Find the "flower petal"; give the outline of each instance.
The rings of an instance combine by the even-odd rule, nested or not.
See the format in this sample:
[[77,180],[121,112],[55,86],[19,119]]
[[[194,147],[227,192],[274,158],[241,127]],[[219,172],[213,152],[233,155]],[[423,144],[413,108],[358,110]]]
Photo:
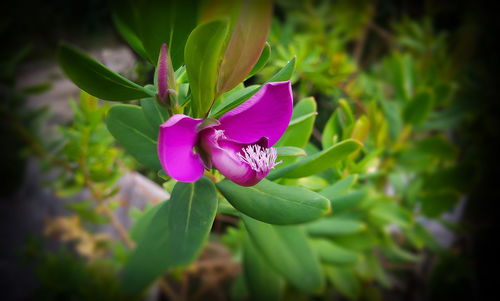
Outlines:
[[[221,131],[210,128],[201,132],[201,143],[203,150],[209,154],[213,165],[222,174],[227,178],[236,183],[243,186],[253,186],[263,179],[270,171],[257,172],[249,165],[241,160],[238,156],[242,149],[248,146],[247,144],[240,143],[226,138]],[[263,147],[267,147],[267,138],[263,138],[253,144],[257,144]]]
[[269,137],[269,147],[278,141],[285,131],[291,119],[293,107],[293,100],[290,81],[285,82],[274,82],[265,84],[258,92],[244,103],[223,115],[219,120],[221,124],[217,129],[224,130],[224,134],[230,139],[238,141],[242,143],[252,143],[263,137]]
[[204,166],[202,161],[198,154],[193,153],[193,149],[198,140],[197,126],[202,122],[202,119],[194,119],[182,114],[172,115],[172,117],[161,125],[158,140],[158,152],[160,161],[163,168],[166,173],[173,178],[179,181],[186,182],[193,182],[202,177],[204,170]]

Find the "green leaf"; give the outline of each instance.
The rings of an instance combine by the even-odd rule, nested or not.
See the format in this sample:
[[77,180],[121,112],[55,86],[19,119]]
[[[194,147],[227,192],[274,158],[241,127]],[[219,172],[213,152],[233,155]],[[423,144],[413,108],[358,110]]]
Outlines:
[[295,70],[296,64],[296,55],[292,60],[288,61],[287,64],[268,80],[267,82],[277,82],[286,81],[290,80]]
[[312,239],[311,242],[313,247],[318,254],[322,262],[329,264],[338,265],[345,265],[354,264],[361,260],[361,255],[358,253],[345,248],[334,243],[326,239]]
[[268,0],[264,1],[242,1],[240,12],[233,29],[222,60],[217,88],[218,93],[229,91],[245,79],[259,59],[260,55],[264,48],[271,23],[272,11],[272,2]]
[[327,277],[332,283],[337,290],[343,295],[351,299],[355,299],[358,298],[361,292],[361,286],[355,274],[353,269],[348,267],[330,266],[325,266],[325,273]]
[[415,125],[419,125],[423,123],[427,118],[432,109],[432,105],[433,105],[432,101],[431,96],[428,92],[421,92],[414,97],[404,108],[404,120],[408,123]]
[[384,67],[394,88],[396,96],[399,101],[405,101],[410,99],[413,93],[414,85],[414,63],[413,59],[410,55],[406,54],[402,55],[398,53],[383,62]]
[[392,141],[396,141],[398,138],[401,131],[403,127],[403,122],[401,116],[400,108],[398,104],[394,102],[384,101],[380,101],[381,105],[384,112],[385,118],[388,124],[389,137],[390,137]]
[[146,232],[152,220],[155,215],[164,204],[163,203],[154,206],[142,214],[142,216],[134,223],[129,232],[131,237],[136,243],[139,242]]
[[258,220],[273,224],[298,224],[316,219],[326,214],[330,211],[330,205],[327,199],[316,193],[300,187],[288,186],[278,184],[264,179],[253,187],[244,187],[236,184],[227,179],[217,183],[217,186],[226,199],[239,211]]
[[424,191],[420,194],[420,198],[422,203],[422,213],[428,217],[435,218],[452,209],[457,203],[459,201],[460,195],[458,192],[451,190],[440,190],[438,191]]
[[358,119],[357,119],[353,126],[353,128],[350,137],[362,143],[365,141],[368,136],[370,127],[369,119],[364,115],[363,115]]
[[443,246],[439,243],[436,239],[423,225],[419,223],[415,223],[413,227],[406,229],[402,229],[409,242],[415,247],[420,250],[425,247],[434,252],[440,252],[444,250]]
[[178,182],[174,188],[170,200],[162,204],[152,219],[149,226],[142,236],[125,267],[122,282],[123,287],[127,292],[136,293],[145,288],[169,268],[174,268],[188,265],[198,256],[209,234],[217,208],[216,190],[212,182],[206,178],[202,178],[194,183],[186,183]]
[[[220,102],[216,101],[212,110],[210,116],[214,118],[219,118],[225,113],[240,105],[248,99],[253,95],[260,89],[261,85],[251,85],[240,90],[236,91],[225,97]],[[230,91],[226,93],[230,93]]]
[[270,269],[266,262],[255,248],[249,238],[246,236],[244,241],[243,258],[243,271],[249,292],[251,300],[281,300],[283,295],[284,283],[283,278],[271,268]]
[[119,143],[123,147],[138,161],[148,167],[157,170],[161,169],[161,165],[157,153],[157,133],[151,126],[144,116],[142,109],[138,106],[130,105],[114,105],[109,111],[106,118],[106,124],[108,129],[113,136]]
[[66,44],[61,44],[58,48],[57,54],[58,62],[65,73],[79,88],[96,97],[101,99],[115,101],[125,101],[155,96],[153,92],[139,85],[112,71],[105,66],[74,47]]
[[306,156],[306,153],[302,148],[290,146],[283,146],[279,147],[276,147],[278,159],[280,157],[291,157],[302,156]]
[[385,201],[381,201],[376,203],[370,210],[369,214],[373,218],[381,220],[387,223],[393,223],[403,228],[409,228],[413,222],[411,213],[402,207],[390,202]]
[[330,236],[347,235],[356,233],[362,231],[366,229],[366,225],[360,221],[351,218],[345,217],[327,217],[313,222],[306,225],[306,229],[309,234],[313,236]]
[[326,149],[330,147],[335,143],[334,139],[337,140],[342,139],[343,127],[338,123],[341,118],[339,109],[336,109],[332,114],[328,120],[323,130],[322,137],[322,149]]
[[299,226],[279,226],[267,224],[256,220],[242,214],[242,218],[246,227],[250,237],[256,248],[270,266],[293,285],[300,290],[307,293],[317,293],[322,289],[324,281],[320,268],[319,260],[310,245],[304,230]]
[[[340,212],[356,208],[365,198],[367,195],[367,190],[357,190],[355,191],[351,191],[343,195],[330,198],[332,203],[332,207],[335,212]],[[320,194],[325,195],[324,192]]]
[[147,120],[156,133],[157,138],[160,126],[169,119],[169,115],[167,110],[159,105],[155,97],[141,99],[140,103],[144,115]]
[[271,180],[274,180],[281,177],[288,178],[299,178],[319,173],[333,166],[338,162],[348,157],[352,153],[358,150],[362,146],[357,140],[348,139],[320,152],[277,170],[270,173],[267,178]]
[[344,112],[345,120],[345,126],[348,127],[354,124],[354,116],[350,107],[348,103],[344,99],[340,99],[338,102],[338,104],[342,110],[343,114]]
[[185,57],[184,52],[186,42],[191,31],[195,28],[197,20],[197,15],[196,0],[173,0],[169,1],[157,0],[148,0],[144,1],[140,1],[137,8],[134,13],[138,15],[138,22],[139,35],[143,43],[145,51],[147,52],[150,63],[156,65],[162,43],[166,43],[171,57],[174,70],[176,70],[183,65]]
[[187,73],[190,81],[191,93],[191,107],[194,117],[204,117],[211,107],[215,97],[219,66],[219,59],[228,30],[228,22],[225,20],[215,20],[197,26],[190,34],[186,44],[184,55]]
[[385,288],[390,289],[392,286],[391,280],[390,280],[389,276],[382,265],[381,262],[380,258],[372,251],[370,252],[365,253],[366,263],[368,268],[371,272],[372,273],[374,278]]
[[119,15],[116,13],[112,13],[112,18],[115,26],[118,32],[137,54],[146,59],[148,58],[148,56],[144,49],[142,42],[133,30],[127,23],[120,19]]
[[301,148],[304,148],[309,140],[313,129],[315,119],[317,114],[316,110],[317,106],[313,96],[300,101],[295,105],[290,123],[286,131],[276,144],[276,146],[293,146]]
[[371,249],[375,246],[379,244],[378,240],[373,234],[368,231],[363,231],[357,233],[348,235],[336,236],[334,240],[339,245],[351,250],[362,252]]
[[270,57],[271,53],[271,49],[270,44],[266,42],[264,47],[257,62],[246,78],[247,79],[251,77],[260,71],[267,63]]
[[325,188],[329,185],[328,181],[321,177],[316,175],[311,175],[313,176],[304,177],[296,179],[284,179],[283,184],[303,187],[309,190],[316,191],[317,191],[321,190]]
[[357,180],[358,175],[354,174],[355,175],[350,175],[338,181],[329,187],[324,189],[318,193],[324,196],[331,200],[344,194],[352,187]]
[[391,243],[387,246],[382,246],[382,251],[383,251],[386,258],[392,261],[409,262],[416,262],[420,260],[420,257],[402,248],[394,242],[389,242]]

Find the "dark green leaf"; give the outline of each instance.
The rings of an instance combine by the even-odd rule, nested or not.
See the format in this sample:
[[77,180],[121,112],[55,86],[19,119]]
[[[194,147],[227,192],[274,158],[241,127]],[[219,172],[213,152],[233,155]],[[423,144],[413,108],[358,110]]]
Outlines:
[[129,232],[130,236],[136,243],[139,242],[146,232],[153,218],[158,211],[164,204],[159,204],[147,210],[147,211],[143,213],[141,217],[134,223]]
[[112,18],[116,28],[120,34],[124,39],[132,48],[138,54],[145,59],[149,58],[145,51],[142,42],[130,26],[126,22],[122,21],[117,13],[113,13]]
[[171,57],[174,70],[176,70],[183,65],[185,57],[184,52],[186,42],[191,31],[195,28],[197,20],[197,15],[196,0],[173,0],[169,1],[155,0],[140,1],[137,8],[134,12],[137,14],[139,34],[150,62],[155,66],[159,56],[161,45],[166,42]]
[[154,92],[147,89],[136,84],[122,76],[112,71],[99,62],[88,56],[81,51],[67,44],[61,44],[58,48],[57,56],[60,65],[66,74],[79,88],[100,99],[115,101],[123,101],[144,98],[154,96]]
[[441,190],[439,191],[423,191],[420,196],[422,204],[422,212],[427,216],[433,218],[437,218],[442,214],[452,209],[456,205],[459,200],[460,196],[458,192],[450,190]]
[[348,267],[330,266],[325,266],[325,272],[327,277],[332,283],[337,290],[343,295],[351,299],[357,299],[361,292],[361,286],[355,274],[353,269]]
[[137,293],[145,288],[169,268],[185,266],[193,261],[199,254],[209,234],[217,208],[216,190],[212,182],[206,178],[202,178],[194,183],[186,183],[178,182],[174,188],[170,200],[162,204],[150,222],[149,226],[143,234],[125,267],[122,282],[124,290],[133,293]]
[[404,108],[404,118],[406,122],[414,125],[418,125],[423,123],[427,118],[429,114],[432,109],[432,102],[431,95],[427,92],[421,92],[414,97]]
[[145,117],[141,108],[133,105],[114,105],[109,111],[106,118],[106,124],[110,132],[120,144],[123,147],[138,161],[148,167],[157,170],[161,169],[161,165],[157,153],[157,134]]
[[330,211],[330,205],[327,199],[316,193],[300,187],[288,186],[278,184],[264,179],[253,187],[244,187],[236,184],[226,179],[218,183],[217,186],[221,192],[232,205],[241,212],[258,220],[273,224],[295,224],[310,221],[318,218],[326,214]]
[[299,226],[279,226],[267,224],[256,220],[242,214],[242,217],[250,237],[256,248],[269,265],[293,285],[302,291],[309,293],[316,293],[320,291],[323,286],[324,280],[320,268],[319,260],[310,245],[304,230]]
[[243,270],[248,289],[252,300],[271,300],[273,301],[282,299],[284,284],[283,278],[271,268],[270,268],[266,262],[255,248],[249,238],[245,237],[243,253]]
[[160,106],[154,97],[149,98],[141,99],[140,104],[145,117],[151,125],[155,132],[157,137],[158,135],[160,125],[167,121],[169,117],[168,111],[164,108]]

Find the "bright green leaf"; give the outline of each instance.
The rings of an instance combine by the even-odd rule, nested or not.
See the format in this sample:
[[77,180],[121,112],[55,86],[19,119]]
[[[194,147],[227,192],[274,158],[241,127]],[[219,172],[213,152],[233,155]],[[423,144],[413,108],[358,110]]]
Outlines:
[[306,229],[309,234],[313,236],[332,236],[347,235],[356,233],[362,231],[366,229],[366,225],[360,221],[352,218],[344,217],[340,217],[332,216],[315,221],[306,225]]
[[311,241],[313,248],[318,254],[322,262],[329,264],[338,265],[344,265],[353,264],[357,262],[361,259],[360,253],[350,250],[338,245],[333,242],[326,239],[313,239]]
[[300,101],[295,105],[290,123],[286,131],[276,144],[275,146],[293,146],[301,148],[304,148],[308,142],[313,129],[315,119],[317,114],[316,110],[317,106],[314,98],[310,97]]
[[278,158],[281,157],[291,157],[302,156],[306,156],[306,152],[301,148],[292,146],[283,146],[279,147],[275,147],[277,151],[277,154]]
[[408,228],[413,222],[411,213],[402,207],[390,202],[382,201],[378,202],[371,208],[369,213],[371,217],[382,220],[388,223],[393,223],[403,228]]
[[186,44],[184,55],[187,73],[190,81],[191,93],[191,107],[194,117],[204,117],[211,107],[216,95],[216,89],[219,67],[219,60],[224,43],[228,30],[228,22],[225,20],[214,20],[197,26],[190,34]]
[[295,70],[296,62],[296,57],[293,58],[293,59],[287,62],[288,63],[267,81],[268,82],[277,82],[286,81],[290,80]]
[[[236,91],[225,97],[220,101],[219,100],[214,103],[214,107],[211,111],[210,116],[214,118],[218,118],[227,112],[238,106],[244,102],[257,92],[260,89],[261,85],[251,85],[240,90]],[[226,93],[230,93],[230,91]]]
[[354,175],[350,175],[338,181],[329,187],[324,189],[320,192],[319,193],[324,196],[331,200],[344,194],[352,187],[357,180],[357,176],[356,174]]
[[281,177],[288,178],[296,178],[303,177],[319,173],[333,166],[338,162],[348,157],[352,153],[358,150],[362,145],[358,142],[356,140],[348,139],[320,152],[277,170],[270,173],[267,178],[273,180]]
[[257,73],[265,66],[269,59],[271,54],[271,49],[270,44],[266,42],[264,47],[260,55],[259,59],[253,68],[247,76],[247,79],[251,77]]

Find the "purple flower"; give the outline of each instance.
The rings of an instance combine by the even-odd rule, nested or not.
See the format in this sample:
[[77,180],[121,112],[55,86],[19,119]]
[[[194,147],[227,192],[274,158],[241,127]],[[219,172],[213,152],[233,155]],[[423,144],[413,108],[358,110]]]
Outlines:
[[158,142],[158,152],[160,161],[165,172],[173,178],[183,182],[193,182],[202,177],[205,168],[209,169],[213,166],[219,170],[225,177],[242,186],[251,186],[256,184],[265,177],[273,167],[281,162],[276,162],[276,149],[272,147],[280,138],[287,128],[291,118],[293,103],[290,81],[282,82],[267,83],[253,96],[241,105],[226,113],[217,120],[209,120],[195,119],[182,114],[174,115],[160,127]]

